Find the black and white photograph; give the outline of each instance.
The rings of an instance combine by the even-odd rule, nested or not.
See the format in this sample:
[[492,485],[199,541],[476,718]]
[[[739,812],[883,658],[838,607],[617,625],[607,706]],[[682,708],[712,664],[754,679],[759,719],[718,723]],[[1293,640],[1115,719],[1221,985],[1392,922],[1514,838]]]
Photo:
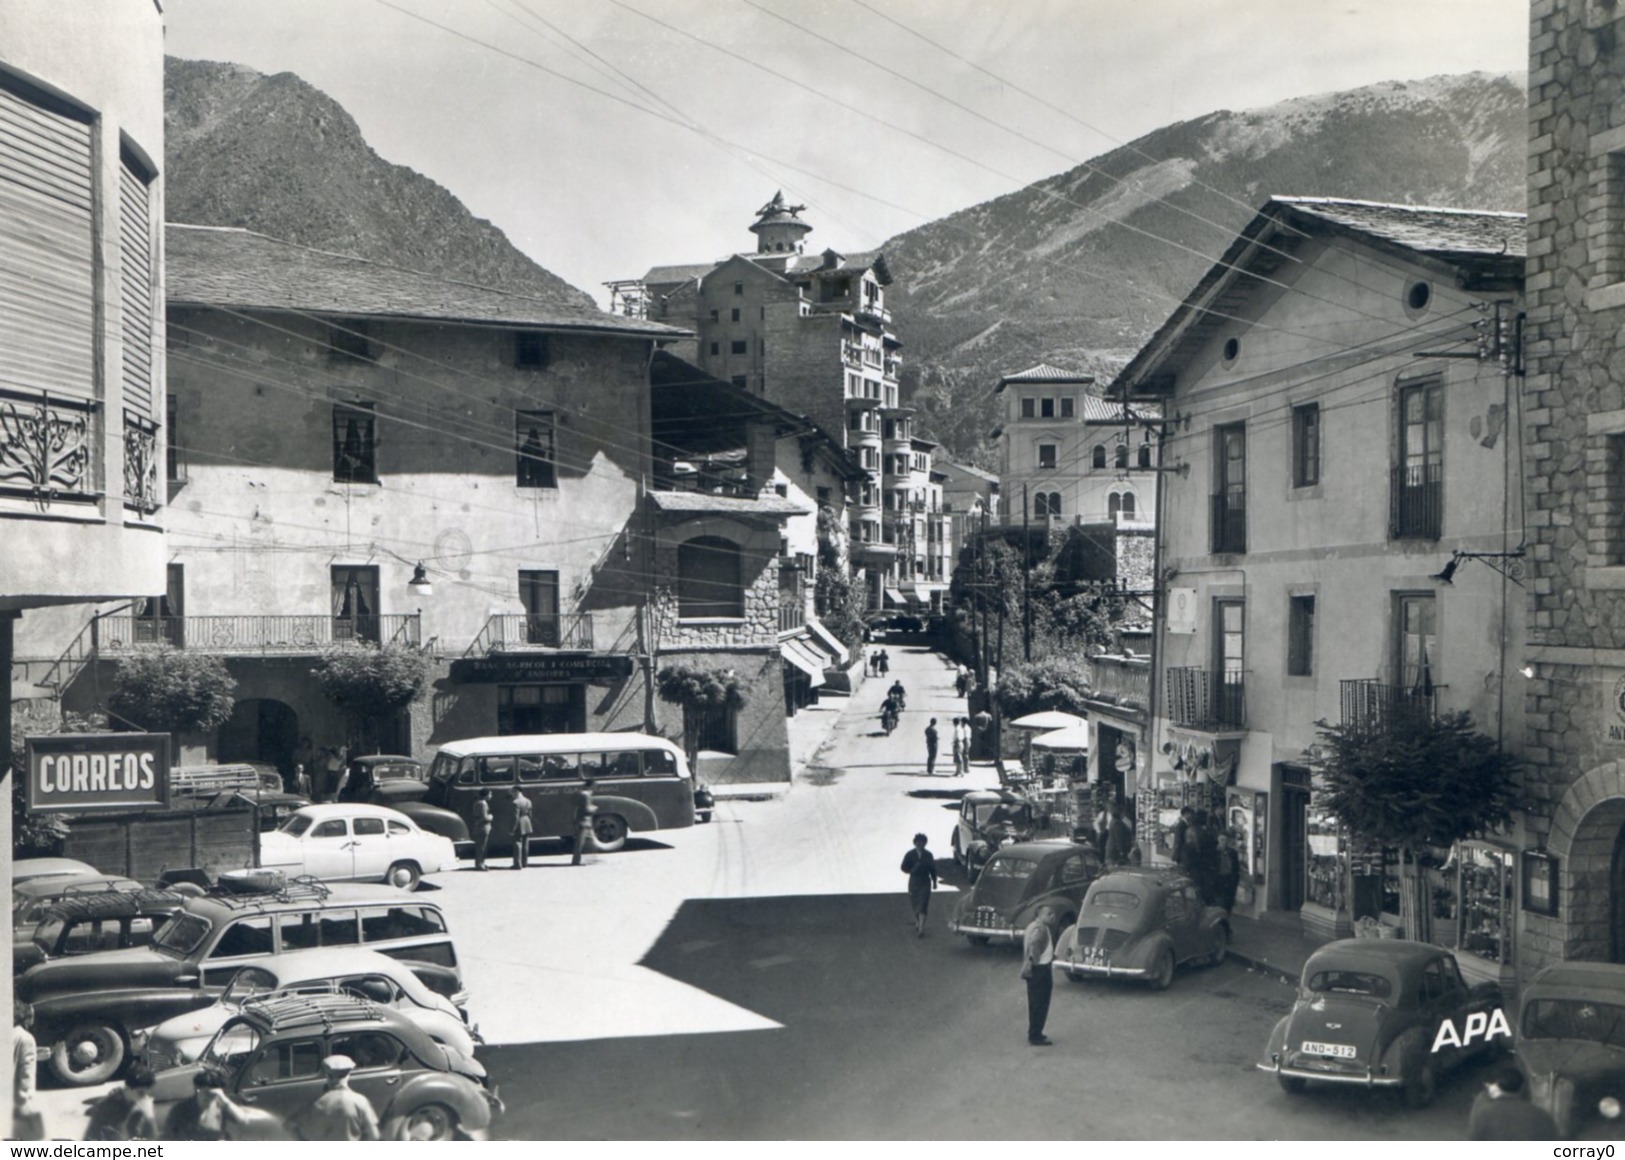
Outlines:
[[1625,1136],[1625,0],[0,0],[0,655],[11,681],[0,746],[11,797],[0,826],[13,899],[9,1140],[88,1143],[136,1158],[188,1141],[646,1142],[1075,1141],[1557,1143],[1603,1157]]

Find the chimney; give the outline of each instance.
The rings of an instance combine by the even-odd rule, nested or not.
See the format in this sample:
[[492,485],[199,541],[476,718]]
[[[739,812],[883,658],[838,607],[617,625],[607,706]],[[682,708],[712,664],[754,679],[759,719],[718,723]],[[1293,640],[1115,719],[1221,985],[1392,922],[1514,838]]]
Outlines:
[[745,465],[748,491],[752,496],[760,496],[772,483],[776,457],[776,433],[774,424],[766,422],[747,422],[745,431],[746,447]]

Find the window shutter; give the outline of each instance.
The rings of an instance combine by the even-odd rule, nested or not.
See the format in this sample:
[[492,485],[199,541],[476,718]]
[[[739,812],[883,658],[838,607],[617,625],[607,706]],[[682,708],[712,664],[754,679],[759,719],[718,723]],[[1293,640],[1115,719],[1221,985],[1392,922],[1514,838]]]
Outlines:
[[154,310],[153,249],[150,197],[150,178],[127,152],[120,170],[119,248],[121,261],[120,282],[123,352],[122,378],[124,408],[147,419],[156,419],[153,385]]

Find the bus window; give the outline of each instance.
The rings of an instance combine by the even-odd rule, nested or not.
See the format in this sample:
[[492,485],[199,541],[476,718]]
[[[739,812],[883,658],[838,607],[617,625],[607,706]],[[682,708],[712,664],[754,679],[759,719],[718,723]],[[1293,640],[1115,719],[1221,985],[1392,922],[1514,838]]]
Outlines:
[[642,751],[643,765],[645,772],[651,776],[675,776],[677,772],[677,764],[675,756],[667,750],[661,749],[647,749]]
[[634,778],[640,776],[641,770],[639,755],[635,750],[606,754],[606,776],[618,778]]
[[589,780],[594,780],[606,775],[608,754],[588,752],[582,754],[580,760],[580,776]]
[[514,758],[506,756],[480,758],[478,763],[479,767],[479,783],[483,786],[511,784],[514,780]]
[[578,754],[550,754],[542,758],[545,770],[545,776],[550,780],[574,779],[580,776],[578,770]]
[[527,756],[521,755],[517,758],[518,780],[523,783],[538,782],[548,775],[543,758],[535,755]]

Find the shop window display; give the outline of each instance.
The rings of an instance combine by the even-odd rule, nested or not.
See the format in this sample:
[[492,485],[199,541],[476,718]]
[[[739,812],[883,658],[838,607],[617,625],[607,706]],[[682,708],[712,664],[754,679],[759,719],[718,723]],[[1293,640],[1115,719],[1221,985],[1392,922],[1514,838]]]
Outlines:
[[1511,962],[1511,939],[1514,895],[1512,854],[1492,845],[1470,842],[1461,844],[1458,857],[1461,906],[1460,951],[1494,963],[1503,964]]
[[1331,813],[1310,808],[1307,820],[1308,842],[1306,900],[1334,912],[1346,910],[1345,880],[1346,839],[1338,822]]

